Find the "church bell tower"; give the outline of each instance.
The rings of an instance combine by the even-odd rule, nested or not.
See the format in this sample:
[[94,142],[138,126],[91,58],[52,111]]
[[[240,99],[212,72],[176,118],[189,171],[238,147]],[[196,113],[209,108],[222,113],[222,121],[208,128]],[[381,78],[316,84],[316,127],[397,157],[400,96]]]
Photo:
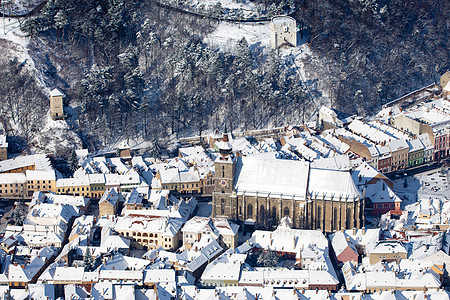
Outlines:
[[214,184],[215,186],[213,194],[213,208],[212,213],[213,217],[219,216],[231,219],[237,219],[236,209],[237,211],[236,198],[233,194],[234,184],[233,180],[236,166],[236,158],[232,151],[232,147],[229,141],[228,134],[225,132],[221,141],[216,142],[215,147],[219,154],[214,162],[215,168],[215,177]]

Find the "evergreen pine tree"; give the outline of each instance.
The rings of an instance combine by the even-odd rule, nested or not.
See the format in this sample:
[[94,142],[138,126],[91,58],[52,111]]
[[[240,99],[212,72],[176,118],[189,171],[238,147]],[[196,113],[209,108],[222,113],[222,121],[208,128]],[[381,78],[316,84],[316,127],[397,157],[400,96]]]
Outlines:
[[12,216],[15,225],[20,226],[23,224],[23,218],[24,220],[23,213],[23,206],[22,201],[19,201],[16,208],[15,209]]
[[70,169],[72,172],[76,171],[79,167],[78,163],[78,159],[75,150],[72,150],[72,151],[69,157],[68,161],[68,165]]
[[264,267],[273,267],[277,265],[279,261],[278,257],[275,252],[274,252],[270,250],[264,250],[259,256],[257,260],[257,264]]
[[150,154],[153,158],[158,159],[160,158],[160,149],[158,141],[155,138],[152,142],[152,146],[150,150]]
[[86,271],[91,271],[95,269],[94,261],[90,252],[90,248],[88,247],[87,246],[86,250],[83,261],[84,261],[84,266]]

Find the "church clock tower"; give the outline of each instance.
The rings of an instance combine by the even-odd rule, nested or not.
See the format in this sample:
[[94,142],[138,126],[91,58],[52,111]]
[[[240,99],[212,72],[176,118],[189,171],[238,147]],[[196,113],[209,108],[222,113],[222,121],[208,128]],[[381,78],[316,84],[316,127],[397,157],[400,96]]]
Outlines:
[[236,162],[236,158],[232,151],[232,147],[228,139],[228,134],[224,133],[222,141],[216,142],[215,146],[219,154],[214,163],[215,165],[215,178],[214,182],[215,188],[213,194],[213,204],[212,213],[213,217],[219,216],[231,219],[237,219],[237,207],[236,202],[237,198],[233,194],[234,185],[233,180],[235,172]]

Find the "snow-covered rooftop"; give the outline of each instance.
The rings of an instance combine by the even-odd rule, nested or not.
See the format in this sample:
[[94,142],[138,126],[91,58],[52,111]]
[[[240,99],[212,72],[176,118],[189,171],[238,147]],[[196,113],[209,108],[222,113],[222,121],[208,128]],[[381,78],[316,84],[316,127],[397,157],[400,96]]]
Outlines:
[[235,187],[237,192],[266,192],[279,195],[283,194],[294,195],[305,198],[308,181],[309,163],[299,161],[275,159],[262,159],[251,157],[240,157],[237,162],[236,173],[236,179]]

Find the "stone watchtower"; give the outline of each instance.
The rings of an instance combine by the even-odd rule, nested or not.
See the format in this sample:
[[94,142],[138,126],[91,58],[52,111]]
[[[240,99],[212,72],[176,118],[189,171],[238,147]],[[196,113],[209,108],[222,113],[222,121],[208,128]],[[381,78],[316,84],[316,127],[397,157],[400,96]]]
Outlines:
[[0,161],[2,160],[6,160],[7,158],[7,154],[8,144],[6,140],[6,135],[0,135]]
[[219,153],[219,155],[214,162],[215,166],[215,173],[213,199],[212,217],[221,216],[233,219],[237,219],[237,203],[236,205],[237,198],[233,193],[234,181],[233,183],[236,165],[236,158],[232,152],[232,147],[228,139],[228,134],[224,134],[222,141],[215,142]]
[[297,26],[296,21],[294,18],[287,16],[280,16],[272,18],[270,26],[271,30],[270,43],[272,48],[276,49],[284,45],[293,47],[297,47]]
[[50,92],[50,113],[53,120],[59,119],[63,119],[64,117],[63,104],[63,98],[64,94],[59,90],[56,88]]

